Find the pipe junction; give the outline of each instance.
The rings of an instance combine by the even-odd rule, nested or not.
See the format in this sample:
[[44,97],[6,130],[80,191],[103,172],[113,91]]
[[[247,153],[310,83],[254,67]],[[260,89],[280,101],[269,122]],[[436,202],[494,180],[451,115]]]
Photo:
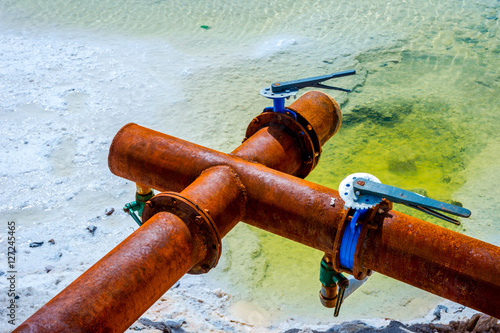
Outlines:
[[[341,266],[338,254],[342,234],[352,216],[352,210],[344,210],[344,204],[337,191],[302,179],[318,164],[321,147],[339,128],[341,121],[340,109],[334,100],[321,92],[308,92],[289,107],[297,116],[296,120],[286,114],[261,114],[251,122],[244,143],[230,154],[225,154],[133,124],[126,125],[116,135],[111,146],[108,160],[110,169],[114,174],[136,182],[145,193],[150,188],[163,191],[146,203],[143,213],[143,225],[91,268],[17,328],[14,332],[87,332],[120,332],[125,330],[183,275],[188,272],[195,274],[205,273],[216,265],[221,252],[220,239],[241,221],[325,252],[334,261],[329,264],[336,270],[351,273],[359,280],[376,271],[419,288],[500,318],[500,248],[478,240],[392,210],[391,204],[384,201],[366,216],[355,251],[352,270]],[[333,300],[333,291],[326,295],[324,299]]]

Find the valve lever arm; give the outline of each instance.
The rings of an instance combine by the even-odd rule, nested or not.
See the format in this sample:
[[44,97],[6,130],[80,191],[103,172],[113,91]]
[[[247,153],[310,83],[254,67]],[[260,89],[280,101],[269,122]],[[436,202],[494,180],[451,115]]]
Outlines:
[[472,214],[468,209],[442,202],[420,195],[416,193],[391,186],[375,182],[365,178],[358,178],[353,185],[354,190],[358,196],[364,194],[377,196],[386,199],[395,203],[399,203],[421,211],[460,226],[460,222],[452,218],[435,211],[437,210],[461,217],[468,217]]
[[297,91],[303,88],[310,87],[318,87],[326,89],[338,90],[348,92],[352,90],[347,89],[329,86],[320,83],[331,79],[357,74],[355,70],[348,70],[321,76],[319,76],[289,81],[273,83],[271,86],[272,93],[279,93],[289,91]]

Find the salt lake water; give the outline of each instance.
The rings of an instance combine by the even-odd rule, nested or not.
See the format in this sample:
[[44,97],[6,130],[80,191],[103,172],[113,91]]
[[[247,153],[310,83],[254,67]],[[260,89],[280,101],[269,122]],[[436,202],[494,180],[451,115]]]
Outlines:
[[[500,211],[499,151],[500,147],[500,2],[496,0],[448,1],[415,0],[401,1],[360,0],[356,1],[149,1],[3,0],[0,4],[0,146],[3,156],[0,162],[0,212],[20,221],[21,226],[41,235],[62,215],[66,222],[56,228],[71,228],[88,224],[93,217],[92,210],[133,201],[134,185],[109,174],[106,157],[111,139],[122,125],[132,122],[228,153],[240,144],[249,121],[271,103],[257,93],[272,82],[315,76],[355,68],[358,74],[330,83],[354,91],[350,93],[328,91],[341,105],[344,117],[340,131],[324,146],[320,164],[307,179],[334,188],[351,172],[369,172],[384,182],[469,208],[473,215],[458,228],[396,205],[399,210],[500,246],[500,234],[494,214]],[[206,276],[210,283],[227,291],[234,301],[250,302],[264,318],[278,319],[292,316],[311,320],[331,318],[331,311],[319,305],[319,265],[322,253],[240,223],[223,241],[223,253],[219,266]],[[344,302],[339,320],[376,317],[406,320],[423,316],[441,302],[440,298],[375,273],[361,289]],[[114,243],[100,246],[96,260],[129,234],[135,223],[123,214],[106,220],[105,228],[114,238]]]

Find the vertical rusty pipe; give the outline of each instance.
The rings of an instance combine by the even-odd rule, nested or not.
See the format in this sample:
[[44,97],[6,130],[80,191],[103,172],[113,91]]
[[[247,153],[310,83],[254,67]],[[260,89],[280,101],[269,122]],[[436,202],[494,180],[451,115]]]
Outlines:
[[219,237],[224,237],[238,222],[242,220],[245,214],[246,196],[246,190],[234,170],[227,166],[216,166],[203,171],[197,179],[185,189],[181,193],[182,196],[187,198],[196,203],[200,208],[205,210],[211,216],[215,223]]
[[467,236],[406,215],[392,210],[380,228],[371,232],[366,241],[361,256],[361,264],[364,268],[373,270],[421,289],[489,314],[500,319],[500,248]]
[[340,108],[336,101],[328,95],[319,91],[309,91],[287,108],[303,116],[314,130],[322,146],[339,130],[342,120],[342,116]]
[[17,328],[14,332],[123,332],[197,262],[204,256],[204,250],[181,219],[169,213],[158,213],[121,243]]

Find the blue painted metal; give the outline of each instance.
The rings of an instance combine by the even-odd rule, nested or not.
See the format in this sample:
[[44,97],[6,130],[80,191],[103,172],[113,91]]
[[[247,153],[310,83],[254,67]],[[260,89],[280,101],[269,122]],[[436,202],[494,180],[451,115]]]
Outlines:
[[355,251],[362,225],[358,221],[366,214],[368,210],[356,210],[349,224],[345,229],[342,239],[340,249],[340,262],[341,266],[351,270],[353,269],[353,263]]
[[273,99],[274,112],[285,113],[285,98],[275,98],[277,99]]
[[[356,70],[348,70],[341,72],[320,76],[290,81],[273,83],[270,87],[263,88],[260,92],[261,95],[265,97],[273,100],[273,107],[271,111],[290,115],[297,119],[297,115],[292,111],[288,109],[285,109],[285,100],[293,96],[295,97],[299,90],[308,87],[313,87],[337,90],[347,92],[351,92],[351,90],[347,89],[329,86],[322,84],[321,82],[331,79],[356,74]],[[267,108],[263,111],[266,112],[271,108]]]

